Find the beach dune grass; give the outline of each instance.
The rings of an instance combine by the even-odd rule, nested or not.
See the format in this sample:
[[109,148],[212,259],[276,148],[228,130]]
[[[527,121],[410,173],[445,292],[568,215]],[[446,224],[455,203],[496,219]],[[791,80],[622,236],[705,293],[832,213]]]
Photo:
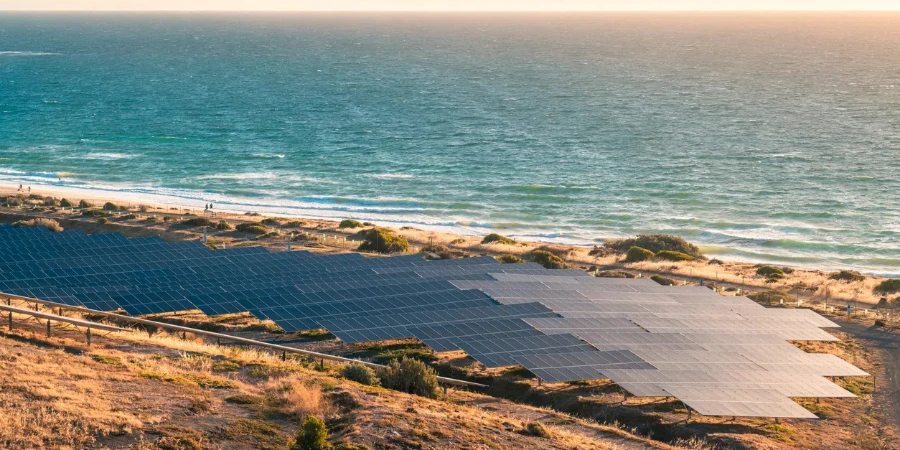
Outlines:
[[526,260],[514,255],[508,254],[495,258],[500,262],[504,264],[509,264],[524,263]]
[[251,234],[256,235],[264,235],[269,233],[269,229],[264,225],[260,223],[243,223],[236,226],[236,230],[239,232]]
[[875,287],[873,291],[878,294],[891,294],[895,293],[900,292],[900,279],[887,279],[882,282]]
[[496,233],[491,233],[483,238],[481,242],[483,244],[491,244],[493,243],[507,245],[514,245],[518,243],[515,240],[501,235]]
[[656,255],[651,251],[647,249],[640,247],[636,246],[632,246],[627,250],[624,262],[629,263],[639,262],[646,261],[653,259]]
[[532,251],[532,260],[548,269],[564,269],[568,267],[567,263],[563,259],[556,255],[547,251],[539,250]]
[[834,280],[839,280],[849,282],[858,282],[863,281],[867,278],[860,273],[856,271],[846,270],[842,270],[829,276],[829,279]]
[[55,232],[59,232],[63,231],[63,228],[56,220],[44,218],[33,218],[35,219],[15,221],[13,224],[14,227],[24,228],[29,227],[44,227],[51,231]]
[[677,262],[684,261],[691,261],[695,259],[693,256],[681,252],[669,250],[665,250],[658,252],[655,256],[655,258],[668,261],[673,261]]
[[373,228],[365,232],[365,240],[359,245],[358,250],[363,251],[381,253],[402,253],[409,251],[409,242],[404,238],[396,235],[392,230],[383,228]]
[[657,234],[643,234],[633,238],[607,240],[603,245],[619,253],[624,253],[633,247],[639,247],[657,253],[664,251],[670,251],[683,253],[691,256],[695,258],[703,258],[701,250],[695,245],[690,243],[680,236]]
[[339,223],[338,228],[342,229],[353,228],[361,228],[363,227],[363,223],[359,221],[351,219],[344,219]]

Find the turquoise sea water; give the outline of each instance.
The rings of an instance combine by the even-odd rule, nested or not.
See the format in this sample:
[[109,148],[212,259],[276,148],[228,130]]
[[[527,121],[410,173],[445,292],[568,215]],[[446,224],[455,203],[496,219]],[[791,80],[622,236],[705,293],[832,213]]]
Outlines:
[[585,244],[643,232],[677,233],[706,246],[709,253],[726,258],[900,274],[900,14],[462,14],[46,15],[0,13],[0,181],[82,192],[183,205],[215,204],[217,209],[266,211],[301,216],[355,218],[472,234],[495,232],[528,239]]

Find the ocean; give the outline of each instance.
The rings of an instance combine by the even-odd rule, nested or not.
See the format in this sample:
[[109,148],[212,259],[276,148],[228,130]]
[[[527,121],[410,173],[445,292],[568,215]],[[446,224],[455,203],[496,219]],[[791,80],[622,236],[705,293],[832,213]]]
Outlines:
[[310,13],[306,14],[64,14],[0,13],[0,183],[51,187],[69,193],[197,207],[212,201],[217,209],[324,218],[350,218],[476,235],[495,232],[523,239],[589,245],[639,233],[674,233],[702,245],[709,256],[826,269],[850,268],[878,274],[900,274],[900,13],[643,13],[471,14]]

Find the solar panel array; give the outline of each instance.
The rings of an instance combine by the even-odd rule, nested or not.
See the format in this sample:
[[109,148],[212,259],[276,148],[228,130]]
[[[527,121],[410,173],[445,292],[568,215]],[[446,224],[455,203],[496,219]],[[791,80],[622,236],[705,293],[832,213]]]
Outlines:
[[735,416],[812,417],[810,412],[791,401],[791,397],[848,397],[852,394],[827,380],[825,376],[866,376],[865,372],[832,355],[804,353],[788,340],[837,340],[822,329],[838,325],[808,310],[767,309],[744,297],[724,297],[702,287],[665,287],[644,279],[598,279],[578,270],[548,270],[534,263],[502,265],[488,257],[428,262],[416,256],[368,259],[358,254],[317,256],[305,251],[271,252],[259,246],[213,251],[199,242],[167,243],[156,237],[128,239],[118,234],[88,235],[78,231],[52,233],[43,228],[0,227],[0,292],[102,310],[124,310],[132,316],[198,309],[209,315],[244,312],[272,321],[289,332],[323,327],[348,343],[416,337],[437,352],[462,350],[488,367],[522,365],[546,382],[609,378],[636,396],[675,396],[702,414]]

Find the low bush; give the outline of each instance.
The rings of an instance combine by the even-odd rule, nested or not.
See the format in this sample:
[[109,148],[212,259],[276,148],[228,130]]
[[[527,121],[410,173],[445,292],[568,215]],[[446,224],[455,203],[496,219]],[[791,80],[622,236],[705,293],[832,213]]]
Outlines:
[[767,290],[769,291],[757,292],[748,294],[747,297],[755,301],[762,303],[770,303],[768,304],[779,303],[782,301],[788,302],[789,301],[794,301],[794,297],[790,294],[779,290]]
[[518,243],[514,240],[496,233],[491,233],[483,238],[481,242],[483,244],[488,244],[495,243],[507,245],[514,245]]
[[260,223],[243,223],[236,226],[236,230],[240,232],[256,235],[263,235],[269,232],[268,228]]
[[57,221],[52,219],[42,218],[33,218],[35,219],[15,221],[11,226],[21,228],[34,227],[44,227],[51,231],[56,232],[60,232],[64,230]]
[[457,238],[448,243],[450,244],[448,245],[461,245],[466,243],[467,242],[466,239],[462,238]]
[[506,264],[511,264],[524,263],[525,260],[517,256],[507,254],[509,255],[505,255],[495,258],[500,262]]
[[608,256],[615,253],[613,249],[603,246],[595,246],[588,252],[589,256],[602,257]]
[[108,211],[115,211],[119,210],[119,206],[111,202],[106,202],[103,206],[103,210]]
[[325,423],[320,419],[310,414],[304,421],[294,443],[290,448],[292,450],[327,450],[331,447],[327,439],[327,429]]
[[723,265],[724,263],[724,262],[718,259],[712,259],[707,263],[710,265]]
[[264,225],[271,226],[276,226],[280,225],[280,220],[275,218],[265,218],[267,219],[263,219],[260,223]]
[[779,268],[772,266],[768,265],[764,265],[757,268],[756,274],[762,276],[769,278],[784,278],[785,274],[783,270]]
[[839,280],[849,282],[858,282],[863,281],[867,278],[859,272],[848,270],[842,270],[838,272],[830,275],[829,279],[835,280]]
[[343,366],[341,373],[343,377],[356,382],[367,385],[375,385],[379,384],[379,380],[374,370],[369,367],[359,363],[351,363]]
[[43,198],[43,205],[46,206],[51,207],[56,206],[60,206],[58,201],[53,197],[49,196]]
[[72,202],[64,198],[60,200],[59,206],[62,207],[67,208],[71,208],[75,206]]
[[342,229],[349,228],[359,228],[363,227],[363,223],[360,222],[356,220],[350,219],[345,219],[340,222],[338,227]]
[[635,275],[627,272],[616,270],[605,270],[596,272],[594,276],[600,278],[636,278]]
[[874,288],[873,292],[880,294],[890,294],[900,292],[900,279],[887,279],[879,284]]
[[627,250],[626,255],[624,262],[631,263],[645,261],[649,260],[655,257],[655,253],[647,249],[641,247],[633,246]]
[[881,319],[876,319],[874,323],[874,326],[879,327],[885,327],[887,324],[885,320]]
[[651,275],[650,279],[661,285],[666,286],[672,286],[676,284],[675,280],[656,274],[658,275]]
[[304,226],[304,222],[294,220],[296,221],[290,221],[285,224],[286,227],[293,228],[300,228]]
[[537,422],[530,422],[525,425],[522,434],[543,438],[551,438],[551,434],[541,423]]
[[635,238],[619,239],[615,239],[607,241],[604,246],[613,250],[619,253],[624,253],[632,247],[638,247],[646,249],[656,253],[667,250],[684,253],[696,258],[701,258],[702,254],[699,247],[688,242],[683,238],[678,236],[657,234],[655,235],[639,235]]
[[216,224],[215,229],[221,231],[225,231],[233,229],[234,227],[226,221],[225,220],[221,220]]
[[422,362],[414,359],[404,357],[399,360],[393,360],[378,372],[383,387],[431,398],[437,398],[440,392],[436,373],[433,369]]
[[691,261],[696,259],[690,255],[680,252],[667,250],[663,250],[656,254],[655,258],[668,261],[676,261],[674,262],[683,261]]
[[213,223],[210,219],[203,217],[198,217],[181,221],[181,225],[192,227],[204,227],[213,225]]
[[105,224],[109,223],[109,220],[105,217],[100,217],[97,221],[97,223],[102,225]]
[[357,250],[381,253],[397,253],[409,251],[409,242],[404,238],[396,235],[390,230],[382,228],[374,228],[366,231],[365,240],[359,246]]
[[532,260],[537,263],[548,269],[564,269],[568,267],[565,261],[561,258],[549,252],[540,250],[535,250],[532,254]]
[[84,200],[81,200],[78,205],[79,208],[81,209],[92,208],[94,205],[91,203]]

